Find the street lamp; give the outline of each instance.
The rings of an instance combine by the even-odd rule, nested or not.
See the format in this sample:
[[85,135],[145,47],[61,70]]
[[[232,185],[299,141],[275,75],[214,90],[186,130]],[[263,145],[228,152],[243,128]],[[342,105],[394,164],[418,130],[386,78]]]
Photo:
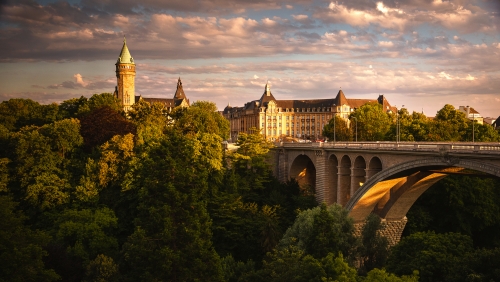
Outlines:
[[[397,142],[400,142],[400,125],[399,112],[396,107],[397,113],[397,129],[396,127],[397,131]],[[401,109],[404,108],[404,105],[402,105]]]
[[[475,133],[474,135],[475,127],[475,115],[473,112],[472,116],[473,114],[473,125],[472,138],[473,144],[475,140]],[[468,106],[466,106],[467,110],[467,119],[469,119],[470,113],[470,107]]]
[[355,142],[357,142],[357,118],[355,117],[352,118],[355,119],[356,130],[355,137]]
[[473,135],[472,133],[473,142],[474,144],[475,140],[474,137],[475,139],[475,115],[473,112],[473,133],[472,131]]
[[334,142],[336,142],[336,120],[335,122],[336,118],[336,106],[337,105],[333,104],[334,108],[334,112],[335,111],[333,116],[334,130]]

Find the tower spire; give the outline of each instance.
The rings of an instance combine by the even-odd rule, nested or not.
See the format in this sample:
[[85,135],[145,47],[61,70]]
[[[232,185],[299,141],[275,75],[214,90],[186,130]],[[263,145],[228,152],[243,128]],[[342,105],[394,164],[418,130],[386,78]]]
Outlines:
[[270,88],[269,81],[268,79],[265,87],[265,92],[268,97],[270,94]]
[[126,39],[124,35],[123,44],[121,51],[117,61],[117,64],[121,63],[124,64],[135,64],[132,56],[131,55],[126,43]]

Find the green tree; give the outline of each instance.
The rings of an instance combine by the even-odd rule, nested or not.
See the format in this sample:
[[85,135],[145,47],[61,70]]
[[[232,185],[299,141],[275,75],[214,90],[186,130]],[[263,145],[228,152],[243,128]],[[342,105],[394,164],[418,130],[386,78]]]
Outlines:
[[463,256],[473,250],[471,238],[465,235],[454,233],[437,234],[433,232],[424,232],[420,233],[415,233],[402,239],[396,246],[392,247],[390,255],[387,262],[387,270],[398,275],[410,275],[417,269],[420,276],[420,281],[456,281],[460,278],[460,274],[456,272],[456,266],[461,264]]
[[229,156],[232,162],[232,168],[240,178],[239,187],[240,191],[246,200],[257,201],[261,200],[259,197],[259,192],[265,188],[266,183],[270,182],[272,175],[269,164],[267,160],[269,157],[268,152],[273,146],[271,143],[267,142],[259,132],[259,131],[253,128],[250,134],[242,133],[238,135],[237,145],[239,148]]
[[229,123],[222,115],[218,113],[216,105],[214,103],[205,101],[197,101],[189,107],[179,107],[175,109],[172,114],[172,118],[176,121],[173,124],[174,128],[186,135],[201,133],[211,133],[216,134],[224,140],[229,139]]
[[[331,141],[352,141],[353,137],[352,130],[352,125],[349,129],[347,122],[342,118],[337,115],[333,115],[335,116],[324,126],[322,135],[326,137]],[[333,133],[335,129],[335,134]]]
[[134,222],[135,230],[123,247],[124,263],[123,267],[124,277],[131,281],[199,281],[203,280],[222,281],[222,271],[219,257],[212,246],[209,217],[206,208],[206,202],[209,173],[222,169],[222,149],[219,137],[214,134],[203,134],[192,137],[185,137],[173,129],[161,139],[159,145],[150,147],[148,151],[140,156],[140,161],[136,163],[129,188],[135,190],[139,197],[138,215]]
[[[464,175],[450,175],[435,184],[429,189],[417,200],[408,213],[408,225],[404,232],[407,235],[416,232],[430,230],[440,233],[449,232],[458,232],[472,237],[475,246],[492,248],[500,245],[500,240],[498,236],[500,229],[500,181],[492,178],[473,177]],[[469,172],[478,173],[473,171]]]
[[319,261],[310,255],[306,255],[304,251],[294,246],[290,246],[280,249],[276,249],[272,252],[268,253],[268,257],[263,262],[263,267],[260,275],[264,278],[260,281],[284,281],[282,282],[295,281],[299,282],[306,281],[321,281],[321,278],[326,276],[326,273],[323,268],[320,261]]
[[400,277],[397,276],[391,273],[386,272],[385,269],[380,269],[376,268],[372,270],[371,270],[364,279],[361,279],[361,281],[366,282],[418,282],[419,278],[418,271],[414,271],[412,275],[404,275]]
[[32,231],[29,227],[24,225],[26,218],[22,213],[15,211],[16,207],[16,203],[9,197],[0,195],[0,281],[56,281],[60,278],[54,270],[46,268],[42,259],[48,255],[44,248],[48,243],[51,237],[41,231]]
[[365,221],[365,223],[361,231],[361,243],[358,251],[360,267],[359,268],[360,273],[364,274],[375,268],[380,268],[384,267],[389,253],[389,246],[387,238],[381,235],[378,231],[382,229],[382,224],[380,218],[374,214],[370,214]]
[[90,108],[87,97],[82,96],[79,98],[72,98],[68,100],[63,101],[59,106],[59,119],[71,118],[75,118],[83,114],[90,112]]
[[461,112],[455,109],[452,105],[446,104],[443,108],[438,111],[435,117],[430,124],[429,131],[427,137],[425,141],[464,141],[463,139],[467,132],[468,128],[468,121],[465,115]]
[[0,124],[1,124],[11,131],[16,131],[25,126],[34,125],[41,126],[55,121],[57,116],[58,108],[56,104],[44,105],[40,105],[39,103],[29,99],[22,99],[11,99],[0,103]]
[[155,103],[151,104],[141,99],[138,103],[135,103],[127,113],[130,119],[137,127],[137,144],[142,145],[155,144],[163,135],[171,120],[164,106],[160,103]]
[[74,180],[70,169],[73,165],[71,153],[81,145],[82,139],[79,133],[79,124],[78,120],[73,119],[59,121],[39,127],[25,127],[13,135],[13,142],[15,146],[13,161],[15,165],[12,189],[11,190],[17,198],[23,201],[27,200],[35,209],[43,210],[50,209],[68,203],[70,199],[71,187]]
[[375,103],[368,103],[358,108],[355,112],[351,114],[351,119],[355,117],[357,119],[358,129],[358,140],[363,141],[380,141],[385,140],[386,136],[390,129],[391,123],[393,123],[391,116],[387,113],[383,109],[382,105]]
[[353,220],[348,216],[348,212],[340,206],[336,204],[327,207],[324,204],[319,207],[301,212],[297,217],[294,223],[285,233],[277,248],[283,248],[292,245],[296,246],[307,254],[313,255],[316,258],[321,258],[325,256],[329,253],[342,253],[350,262],[354,257],[354,253],[357,247],[356,242],[357,240],[354,234],[354,229]]

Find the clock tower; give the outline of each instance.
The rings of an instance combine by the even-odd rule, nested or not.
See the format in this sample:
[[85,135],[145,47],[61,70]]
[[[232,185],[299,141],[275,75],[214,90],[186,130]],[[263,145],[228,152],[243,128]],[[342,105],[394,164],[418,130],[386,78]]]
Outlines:
[[124,41],[122,49],[117,61],[115,65],[116,67],[117,86],[116,86],[114,95],[121,103],[125,111],[128,111],[135,102],[135,77],[136,73],[135,68],[135,64],[133,59],[126,44],[126,40],[124,36]]

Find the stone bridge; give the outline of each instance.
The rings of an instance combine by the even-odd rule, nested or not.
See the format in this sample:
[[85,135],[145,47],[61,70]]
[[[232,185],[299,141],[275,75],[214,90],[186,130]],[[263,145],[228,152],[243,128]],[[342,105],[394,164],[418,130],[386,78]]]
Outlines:
[[335,143],[278,143],[273,150],[273,171],[280,181],[286,181],[294,177],[302,187],[308,185],[314,188],[318,202],[329,204],[337,203],[349,210],[359,228],[370,213],[376,213],[385,223],[384,234],[392,244],[398,243],[407,221],[406,214],[418,197],[435,183],[450,174],[467,174],[500,177],[500,143],[437,143],[417,142],[413,143],[403,142],[337,142]]

